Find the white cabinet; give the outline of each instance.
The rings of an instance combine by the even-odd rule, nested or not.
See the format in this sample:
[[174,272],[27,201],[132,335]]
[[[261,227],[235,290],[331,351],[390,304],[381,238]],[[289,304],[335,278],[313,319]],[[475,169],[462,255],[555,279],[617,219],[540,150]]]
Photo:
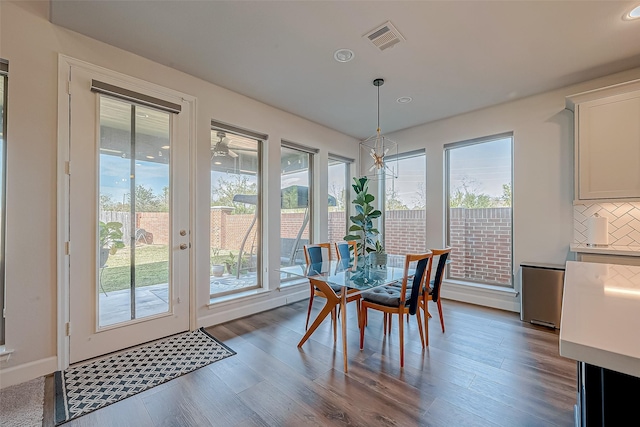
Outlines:
[[567,98],[567,107],[574,111],[575,123],[575,200],[640,200],[640,80],[573,95]]

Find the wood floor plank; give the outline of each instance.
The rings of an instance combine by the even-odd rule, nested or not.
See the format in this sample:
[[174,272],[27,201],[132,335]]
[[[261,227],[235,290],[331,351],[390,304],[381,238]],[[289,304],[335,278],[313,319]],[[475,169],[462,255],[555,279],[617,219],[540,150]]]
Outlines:
[[[349,372],[343,373],[341,333],[334,342],[331,321],[324,321],[300,350],[296,345],[304,333],[308,300],[207,328],[208,332],[233,349],[237,354],[70,422],[70,426],[285,426],[307,425],[344,427],[349,426],[571,426],[576,393],[576,362],[558,356],[558,332],[521,322],[518,314],[443,299],[446,333],[442,333],[435,306],[429,305],[434,317],[429,322],[429,348],[422,350],[414,316],[405,327],[405,368],[399,367],[398,318],[394,319],[392,331],[385,337],[380,313],[370,312],[363,351],[359,350],[359,333],[355,305],[351,304],[341,316],[347,321]],[[323,304],[319,299],[314,305],[312,317],[319,312]],[[45,398],[52,398],[50,389]]]
[[255,414],[253,410],[242,403],[235,393],[228,388],[225,383],[211,373],[211,370],[203,368],[173,380],[174,385],[158,393],[142,398],[144,404],[156,425],[184,426],[221,425],[239,425],[246,419],[250,418]]
[[240,393],[238,396],[245,404],[253,409],[265,422],[268,426],[299,426],[303,425],[316,426],[323,426],[322,421],[312,412],[305,409],[295,401],[287,396],[266,380]]
[[478,377],[469,388],[488,397],[499,401],[540,418],[548,421],[554,425],[571,425],[573,421],[573,415],[572,410],[575,403],[576,397],[575,393],[567,393],[556,389],[544,391],[544,395],[540,394],[541,391],[539,387],[526,388],[521,386],[507,386],[497,383],[485,378]]
[[427,413],[423,416],[423,420],[426,425],[436,427],[448,427],[452,426],[461,427],[494,427],[500,425],[491,422],[470,412],[459,406],[454,405],[447,401],[442,399],[436,399],[434,403],[429,407]]
[[93,427],[97,426],[130,427],[144,427],[157,425],[153,421],[144,405],[140,399],[141,394],[128,398],[82,416],[72,420],[65,424],[65,427]]

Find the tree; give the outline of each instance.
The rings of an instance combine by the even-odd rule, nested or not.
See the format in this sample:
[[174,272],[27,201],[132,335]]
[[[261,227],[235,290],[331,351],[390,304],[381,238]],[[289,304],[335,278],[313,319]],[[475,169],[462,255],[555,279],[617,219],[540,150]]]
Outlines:
[[493,207],[495,204],[493,199],[488,195],[483,193],[479,194],[469,192],[466,188],[462,190],[458,188],[454,192],[450,199],[450,207],[454,208],[457,207],[462,207],[470,209],[477,208],[486,208]]
[[463,178],[461,186],[455,189],[450,196],[449,202],[449,206],[453,208],[458,207],[462,207],[470,209],[477,208],[507,207],[511,207],[511,185],[510,183],[502,185],[503,193],[500,197],[493,197],[485,193],[478,192],[473,182]]
[[287,209],[294,210],[291,212],[300,212],[304,210],[304,208],[301,208],[299,203],[298,196],[298,189],[296,186],[292,186],[285,189],[281,190],[281,209]]
[[99,203],[100,209],[104,211],[108,211],[115,210],[116,208],[116,204],[113,200],[111,195],[107,194],[100,194],[99,199]]
[[148,188],[141,184],[136,186],[135,193],[135,208],[137,212],[157,212],[168,211],[168,206],[163,201],[161,196],[157,195],[153,192],[152,188]]
[[335,181],[331,186],[329,190],[329,195],[333,196],[336,200],[336,207],[331,207],[333,211],[345,211],[345,202],[346,196],[344,187],[336,185]]
[[425,184],[422,182],[420,182],[416,194],[413,198],[414,207],[412,208],[415,210],[426,209],[426,193]]
[[385,196],[385,210],[389,211],[392,210],[408,210],[409,208],[399,199],[397,191],[393,189],[387,189]]
[[238,175],[232,175],[229,180],[220,177],[212,188],[211,193],[212,199],[211,206],[226,206],[234,208],[232,214],[240,214],[255,213],[256,205],[234,202],[233,197],[238,194],[249,195],[257,195],[257,187],[256,183],[250,183],[248,176]]
[[512,205],[512,194],[511,183],[507,183],[509,184],[504,184],[502,185],[503,191],[503,193],[501,197],[502,206],[509,207],[513,206]]

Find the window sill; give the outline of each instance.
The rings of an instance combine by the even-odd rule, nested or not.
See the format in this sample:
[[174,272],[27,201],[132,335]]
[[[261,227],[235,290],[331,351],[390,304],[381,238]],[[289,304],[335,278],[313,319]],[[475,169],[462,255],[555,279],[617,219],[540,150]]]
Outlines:
[[10,357],[14,350],[5,349],[7,348],[3,345],[1,346],[0,347],[0,363],[7,362],[10,358]]
[[520,293],[511,287],[507,287],[494,285],[485,284],[460,280],[448,279],[444,279],[443,282],[444,284],[448,284],[467,287],[472,288],[479,289],[493,293],[497,294],[514,296],[512,297],[516,298]]
[[290,280],[283,282],[281,282],[279,287],[277,288],[278,290],[291,288],[292,287],[302,285],[307,285],[309,284],[309,280],[305,278],[300,278],[298,279]]
[[211,310],[214,306],[219,307],[219,306],[245,299],[249,299],[253,297],[270,293],[272,291],[262,288],[258,288],[236,293],[226,295],[217,297],[211,297],[208,306]]

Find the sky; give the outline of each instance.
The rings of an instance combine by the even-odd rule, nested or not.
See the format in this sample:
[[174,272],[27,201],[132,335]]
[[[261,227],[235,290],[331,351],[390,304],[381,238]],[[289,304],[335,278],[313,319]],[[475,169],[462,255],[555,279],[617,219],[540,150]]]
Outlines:
[[512,156],[511,142],[512,138],[510,137],[488,142],[456,148],[450,150],[450,188],[454,190],[461,187],[466,181],[470,191],[487,194],[493,197],[502,195],[503,191],[502,185],[511,183],[511,160]]
[[[450,189],[461,188],[465,181],[472,191],[496,197],[502,194],[502,185],[511,182],[511,137],[499,140],[451,149],[450,154]],[[387,180],[387,189],[394,189],[401,202],[411,208],[416,205],[417,199],[424,193],[425,167],[425,155],[403,159],[398,162],[398,178]],[[130,161],[116,156],[103,154],[100,156],[101,168],[101,194],[109,194],[116,203],[125,200],[130,190],[129,173]],[[169,165],[139,160],[136,164],[136,184],[150,188],[158,195],[162,194],[162,189],[169,184],[167,173]],[[334,187],[339,196],[340,189],[345,189],[344,164],[329,167],[328,186],[330,193]],[[281,188],[293,185],[308,185],[308,175],[306,171],[290,174],[282,177]],[[211,172],[212,186],[216,183],[219,177],[229,177],[227,173]]]
[[[112,155],[100,154],[100,193],[103,195],[110,195],[114,203],[126,203],[130,189],[130,159]],[[158,163],[147,161],[137,160],[135,164],[135,186],[142,185],[147,188],[151,188],[156,195],[163,195],[163,188],[169,186],[169,179],[168,175],[169,165],[164,163]]]

